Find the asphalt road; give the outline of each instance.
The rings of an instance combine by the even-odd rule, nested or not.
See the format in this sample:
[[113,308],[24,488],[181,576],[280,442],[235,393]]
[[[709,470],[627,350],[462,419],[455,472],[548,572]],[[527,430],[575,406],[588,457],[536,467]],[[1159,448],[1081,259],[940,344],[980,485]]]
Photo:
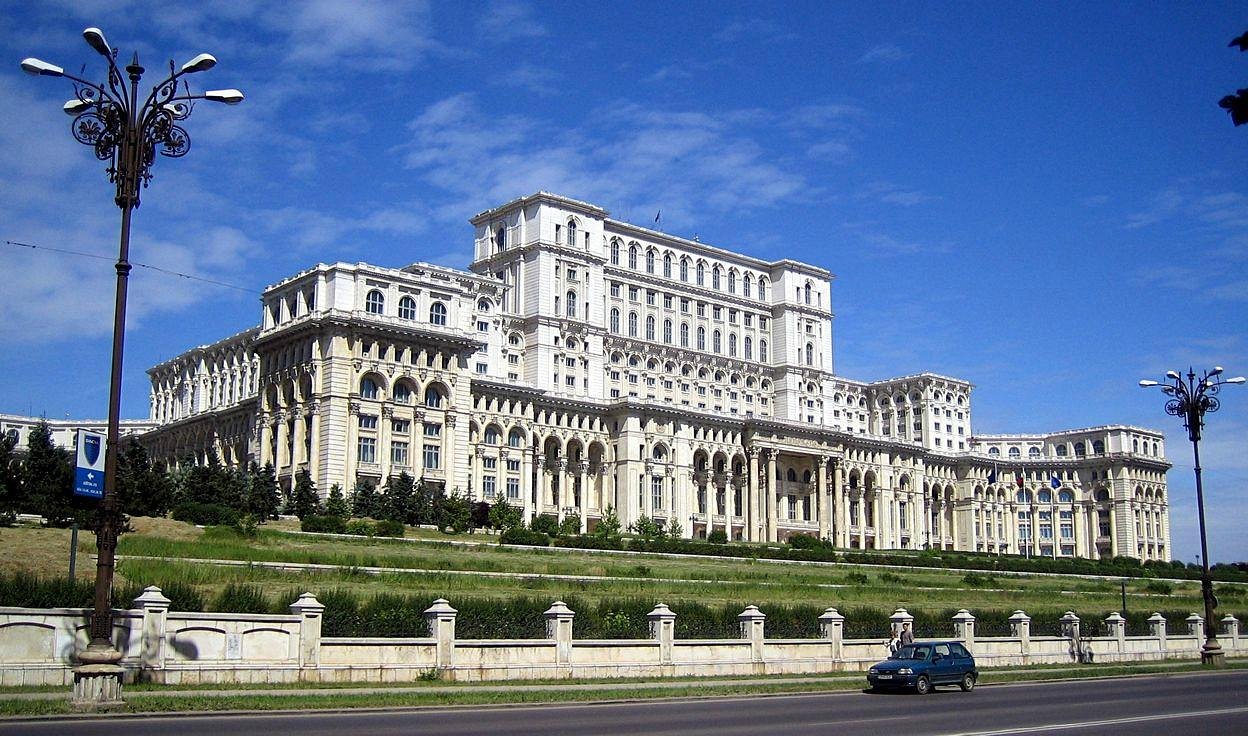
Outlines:
[[409,734],[428,736],[541,736],[584,735],[709,736],[902,734],[906,735],[1089,734],[1248,735],[1248,672],[1236,671],[984,687],[967,694],[948,687],[924,697],[907,694],[838,693],[822,695],[739,697],[604,704],[468,707],[360,712],[120,717],[0,724],[0,735],[19,734],[37,736],[72,734],[111,736],[258,734],[268,736],[374,736]]

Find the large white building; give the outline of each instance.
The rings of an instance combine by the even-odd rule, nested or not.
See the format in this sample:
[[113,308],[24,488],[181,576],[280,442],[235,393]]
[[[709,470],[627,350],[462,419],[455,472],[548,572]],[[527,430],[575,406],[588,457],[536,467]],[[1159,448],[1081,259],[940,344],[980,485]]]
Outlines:
[[1115,424],[1043,435],[974,436],[969,382],[927,372],[873,383],[853,380],[833,372],[830,272],[792,260],[766,261],[615,220],[596,205],[539,192],[476,215],[473,261],[466,272],[417,262],[400,270],[359,263],[320,264],[265,289],[260,325],[152,367],[151,419],[160,425],[145,441],[157,455],[171,460],[216,451],[225,463],[271,462],[286,485],[298,469],[307,469],[323,493],[335,482],[348,490],[362,479],[378,482],[403,471],[480,500],[506,499],[531,515],[576,516],[587,530],[612,505],[626,525],[643,516],[679,523],[687,537],[724,529],[733,540],[778,541],[800,531],[851,548],[931,548],[1064,557],[1127,556],[1170,559],[1163,436],[1152,430]]

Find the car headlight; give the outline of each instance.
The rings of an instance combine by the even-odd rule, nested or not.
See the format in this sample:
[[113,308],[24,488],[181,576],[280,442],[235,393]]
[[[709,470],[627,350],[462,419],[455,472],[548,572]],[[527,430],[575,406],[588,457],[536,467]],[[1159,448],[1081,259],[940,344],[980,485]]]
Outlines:
[[902,675],[908,675],[913,674],[913,670],[910,668],[900,668],[897,672]]
[[868,670],[869,674],[873,675],[878,674],[878,670],[873,667]]

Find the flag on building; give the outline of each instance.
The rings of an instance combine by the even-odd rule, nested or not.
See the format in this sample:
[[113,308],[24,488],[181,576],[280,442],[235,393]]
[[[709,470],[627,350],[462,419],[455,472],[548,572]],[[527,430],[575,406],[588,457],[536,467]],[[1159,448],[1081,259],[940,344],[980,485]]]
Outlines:
[[1057,489],[1061,487],[1061,482],[1058,476],[1056,474],[1052,475],[1049,483],[1053,489]]
[[987,482],[990,484],[996,483],[997,479],[997,469],[995,464],[992,469],[989,473]]
[[1024,477],[1023,473],[1019,472],[1020,473],[1016,473],[1016,477],[1015,479],[1018,487],[1022,488],[1024,485]]
[[656,214],[654,221],[656,224],[660,223],[661,217],[661,210],[659,210]]

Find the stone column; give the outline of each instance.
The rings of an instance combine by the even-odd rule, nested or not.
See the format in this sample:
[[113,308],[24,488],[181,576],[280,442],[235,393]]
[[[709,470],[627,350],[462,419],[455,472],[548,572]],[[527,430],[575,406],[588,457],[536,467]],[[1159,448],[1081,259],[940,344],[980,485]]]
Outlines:
[[[583,534],[588,531],[587,520],[590,483],[586,471],[588,465],[588,461],[582,461],[578,469],[576,477],[580,482],[581,488],[580,497],[577,501],[579,516],[579,532]],[[575,488],[575,479],[573,482]]]
[[133,602],[134,607],[142,611],[140,662],[140,680],[150,679],[142,674],[147,671],[163,669],[165,657],[165,645],[167,614],[171,601],[163,595],[161,589],[155,586],[148,586]]
[[831,646],[831,656],[833,660],[840,660],[843,653],[843,636],[844,616],[839,613],[836,608],[829,607],[818,619],[823,637],[829,641]]
[[1090,653],[1085,653],[1082,648],[1082,643],[1080,635],[1080,619],[1071,611],[1067,611],[1060,619],[1062,635],[1069,640],[1069,651],[1073,660],[1077,662],[1085,662]]
[[547,638],[556,641],[556,665],[562,667],[570,667],[574,613],[563,601],[556,601],[544,614],[546,625]]
[[1119,655],[1125,651],[1126,619],[1121,616],[1119,612],[1113,612],[1104,619],[1109,636],[1116,639]]
[[834,486],[834,509],[835,519],[834,530],[836,538],[835,545],[844,548],[849,546],[847,499],[845,488],[845,474],[842,460],[835,463]]
[[1222,626],[1222,635],[1229,643],[1229,648],[1225,643],[1223,648],[1238,649],[1239,627],[1239,620],[1230,614],[1228,614],[1221,620]]
[[520,453],[521,469],[521,496],[519,500],[523,515],[523,520],[526,526],[531,522],[534,514],[534,506],[535,490],[533,486],[533,462],[534,454],[531,449],[522,449]]
[[1030,626],[1031,618],[1025,614],[1023,610],[1016,610],[1008,620],[1011,628],[1011,635],[1020,640],[1020,645],[1021,653],[1024,658],[1024,664],[1030,652]]
[[[470,501],[485,500],[482,476],[483,459],[486,451],[486,447],[478,445],[473,451],[469,453],[469,462],[470,466],[469,470],[471,482],[471,492],[469,496]],[[495,503],[492,499],[489,503]]]
[[767,491],[765,495],[766,500],[764,504],[767,535],[765,541],[774,542],[778,541],[777,532],[778,484],[776,479],[778,455],[777,451],[773,450],[769,454],[767,466]]
[[831,525],[829,515],[829,490],[827,486],[828,456],[820,456],[816,463],[816,493],[817,507],[816,511],[819,525],[819,535],[821,539],[829,539],[831,532]]
[[659,664],[664,665],[673,665],[674,633],[674,625],[676,614],[665,604],[659,602],[647,616],[649,627],[650,637],[659,643]]
[[1203,627],[1203,617],[1196,613],[1192,613],[1186,620],[1188,628],[1188,635],[1197,639],[1196,644],[1198,648],[1203,645],[1204,636]]
[[[322,616],[325,606],[318,601],[312,593],[306,592],[289,606],[290,613],[301,617],[299,632],[299,666],[303,669],[316,669],[319,665],[319,650],[322,627]],[[305,675],[301,674],[301,679],[305,679]]]
[[457,610],[451,607],[446,599],[439,598],[435,600],[429,608],[424,611],[424,617],[428,626],[429,636],[435,639],[436,661],[435,667],[439,670],[448,670],[454,666],[455,639],[455,626]]
[[759,536],[758,523],[758,506],[759,484],[758,480],[759,470],[759,450],[756,446],[747,449],[748,461],[747,494],[745,505],[745,520],[746,540],[752,542],[757,541]]
[[1158,640],[1158,648],[1164,657],[1167,650],[1167,623],[1165,619],[1159,612],[1155,612],[1148,620],[1152,636]]
[[975,628],[975,617],[966,609],[960,609],[953,618],[955,629],[955,637],[960,640],[969,648],[974,646]]
[[[320,455],[321,439],[320,435],[321,419],[319,402],[313,402],[311,407],[310,422],[311,441],[308,461],[309,471],[314,482],[320,487],[326,484],[320,461]],[[345,488],[343,493],[348,493],[353,489]]]
[[899,607],[895,611],[889,618],[890,624],[890,630],[893,635],[899,636],[903,630],[906,623],[913,623],[913,616],[904,609]]
[[754,665],[754,671],[761,674],[765,671],[764,654],[764,628],[766,616],[754,605],[750,605],[738,616],[741,638],[749,641],[751,649],[751,660]]
[[735,501],[736,480],[731,472],[726,472],[724,483],[725,507],[724,511],[725,519],[725,530],[728,542],[733,541],[733,518],[736,512]]

